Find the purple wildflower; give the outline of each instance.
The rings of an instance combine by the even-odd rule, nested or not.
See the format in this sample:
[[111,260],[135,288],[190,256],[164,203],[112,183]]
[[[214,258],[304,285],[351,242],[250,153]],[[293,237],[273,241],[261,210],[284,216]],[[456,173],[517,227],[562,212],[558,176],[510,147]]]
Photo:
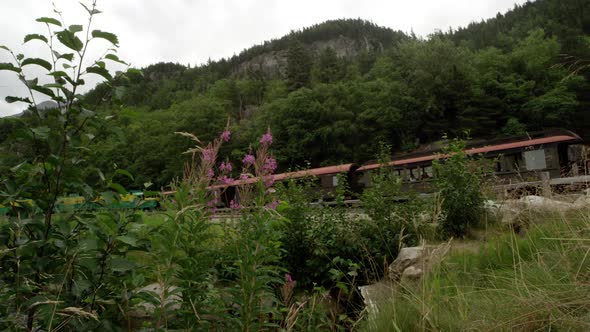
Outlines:
[[247,174],[240,174],[240,180],[245,180],[250,178],[251,177]]
[[231,132],[228,130],[224,130],[220,136],[220,137],[224,142],[228,142],[230,140],[231,136]]
[[277,163],[275,159],[271,157],[269,157],[265,159],[263,167],[263,170],[269,173],[273,173],[276,169],[277,167]]
[[287,272],[285,275],[285,279],[286,283],[292,283],[295,281],[291,278],[293,277],[289,274]]
[[215,175],[213,169],[211,169],[211,168],[207,170],[207,177],[210,179],[212,179],[214,176]]
[[230,208],[236,210],[238,210],[242,208],[242,206],[238,203],[237,203],[233,200],[231,200],[230,203]]
[[224,175],[219,178],[219,180],[220,182],[226,185],[229,185],[233,183],[234,181],[234,179],[225,175]]
[[254,164],[255,162],[255,158],[254,156],[250,154],[246,154],[242,161],[242,162],[245,166],[249,166]]
[[222,162],[219,167],[219,168],[221,171],[230,172],[232,171],[232,164],[229,162]]
[[266,133],[261,137],[260,142],[263,146],[268,146],[272,144],[273,138],[271,133],[269,129]]
[[274,184],[275,180],[273,175],[269,175],[271,176],[267,176],[263,177],[264,184],[267,188],[272,186]]
[[208,147],[204,149],[203,148],[201,152],[202,154],[202,159],[207,162],[213,162],[215,159],[215,152],[212,147]]
[[273,201],[265,205],[265,206],[267,209],[276,210],[277,206],[279,205],[279,201],[275,200],[276,201]]
[[208,207],[215,207],[218,202],[216,198],[213,199],[208,201],[207,204]]

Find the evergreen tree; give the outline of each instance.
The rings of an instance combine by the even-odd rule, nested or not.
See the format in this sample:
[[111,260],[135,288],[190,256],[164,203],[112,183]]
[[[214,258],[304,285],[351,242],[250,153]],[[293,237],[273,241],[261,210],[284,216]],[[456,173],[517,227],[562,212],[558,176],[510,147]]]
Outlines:
[[294,91],[300,88],[309,86],[311,79],[311,69],[312,63],[311,58],[308,52],[300,41],[294,40],[289,47],[287,57],[287,78],[289,90]]
[[343,66],[335,51],[330,46],[322,51],[319,57],[317,76],[318,81],[322,83],[332,83],[341,80],[343,77],[344,72],[343,70]]

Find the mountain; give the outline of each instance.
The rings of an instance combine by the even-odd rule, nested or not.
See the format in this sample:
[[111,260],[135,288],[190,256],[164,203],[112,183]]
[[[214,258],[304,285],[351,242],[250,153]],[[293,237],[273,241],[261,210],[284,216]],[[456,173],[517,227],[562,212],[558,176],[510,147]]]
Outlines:
[[[188,156],[182,154],[192,143],[173,132],[193,132],[204,142],[214,139],[229,121],[233,139],[221,149],[222,157],[237,164],[270,126],[274,136],[273,152],[279,163],[280,170],[308,165],[319,166],[351,162],[361,163],[374,158],[382,145],[389,146],[395,154],[408,151],[445,136],[469,136],[482,140],[553,128],[568,128],[580,134],[590,133],[590,94],[588,56],[590,48],[588,0],[539,0],[519,6],[510,11],[447,33],[435,33],[424,40],[359,19],[327,21],[247,49],[235,56],[192,68],[172,63],[158,63],[142,69],[142,73],[132,73],[112,86],[100,85],[86,95],[87,103],[97,103],[110,95],[109,103],[97,108],[99,114],[113,119],[106,128],[108,132],[95,132],[92,145],[85,160],[103,170],[112,170],[114,165],[132,172],[136,187],[148,181],[162,187],[179,175]],[[96,181],[96,172],[89,171],[89,181]]]

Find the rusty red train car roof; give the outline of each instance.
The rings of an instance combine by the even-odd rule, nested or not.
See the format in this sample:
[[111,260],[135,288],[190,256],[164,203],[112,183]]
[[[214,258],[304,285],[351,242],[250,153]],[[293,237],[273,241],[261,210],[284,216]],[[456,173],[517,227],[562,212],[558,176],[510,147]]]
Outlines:
[[[276,181],[280,181],[288,179],[293,179],[307,177],[319,176],[333,174],[344,173],[349,171],[354,164],[350,163],[348,164],[338,165],[304,170],[277,174],[272,175],[275,182]],[[227,184],[212,185],[207,189],[218,189],[255,183],[260,180],[256,177],[240,180],[236,180],[231,183]]]
[[[572,133],[572,135],[557,135],[513,142],[487,146],[470,148],[465,150],[465,153],[469,155],[485,153],[520,148],[544,144],[555,143],[578,141],[582,141],[580,137]],[[417,163],[437,159],[445,158],[447,155],[439,153],[437,154],[433,154],[404,159],[394,160],[387,163],[388,166],[398,166]],[[362,166],[357,169],[357,171],[363,171],[375,169],[384,165],[376,163]]]

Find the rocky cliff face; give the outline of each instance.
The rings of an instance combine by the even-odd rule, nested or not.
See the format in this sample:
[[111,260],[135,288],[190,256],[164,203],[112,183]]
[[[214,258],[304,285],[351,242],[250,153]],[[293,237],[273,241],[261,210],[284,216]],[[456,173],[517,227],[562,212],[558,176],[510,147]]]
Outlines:
[[[353,39],[342,35],[336,38],[327,40],[316,41],[305,46],[312,56],[312,58],[316,58],[323,51],[328,48],[332,48],[340,58],[351,59],[363,52],[383,52],[383,46],[379,43],[373,43],[366,37],[359,40]],[[266,78],[284,78],[286,73],[287,59],[287,49],[278,51],[265,53],[257,56],[248,61],[241,63],[234,72],[234,76],[243,76],[250,72],[261,72]]]

